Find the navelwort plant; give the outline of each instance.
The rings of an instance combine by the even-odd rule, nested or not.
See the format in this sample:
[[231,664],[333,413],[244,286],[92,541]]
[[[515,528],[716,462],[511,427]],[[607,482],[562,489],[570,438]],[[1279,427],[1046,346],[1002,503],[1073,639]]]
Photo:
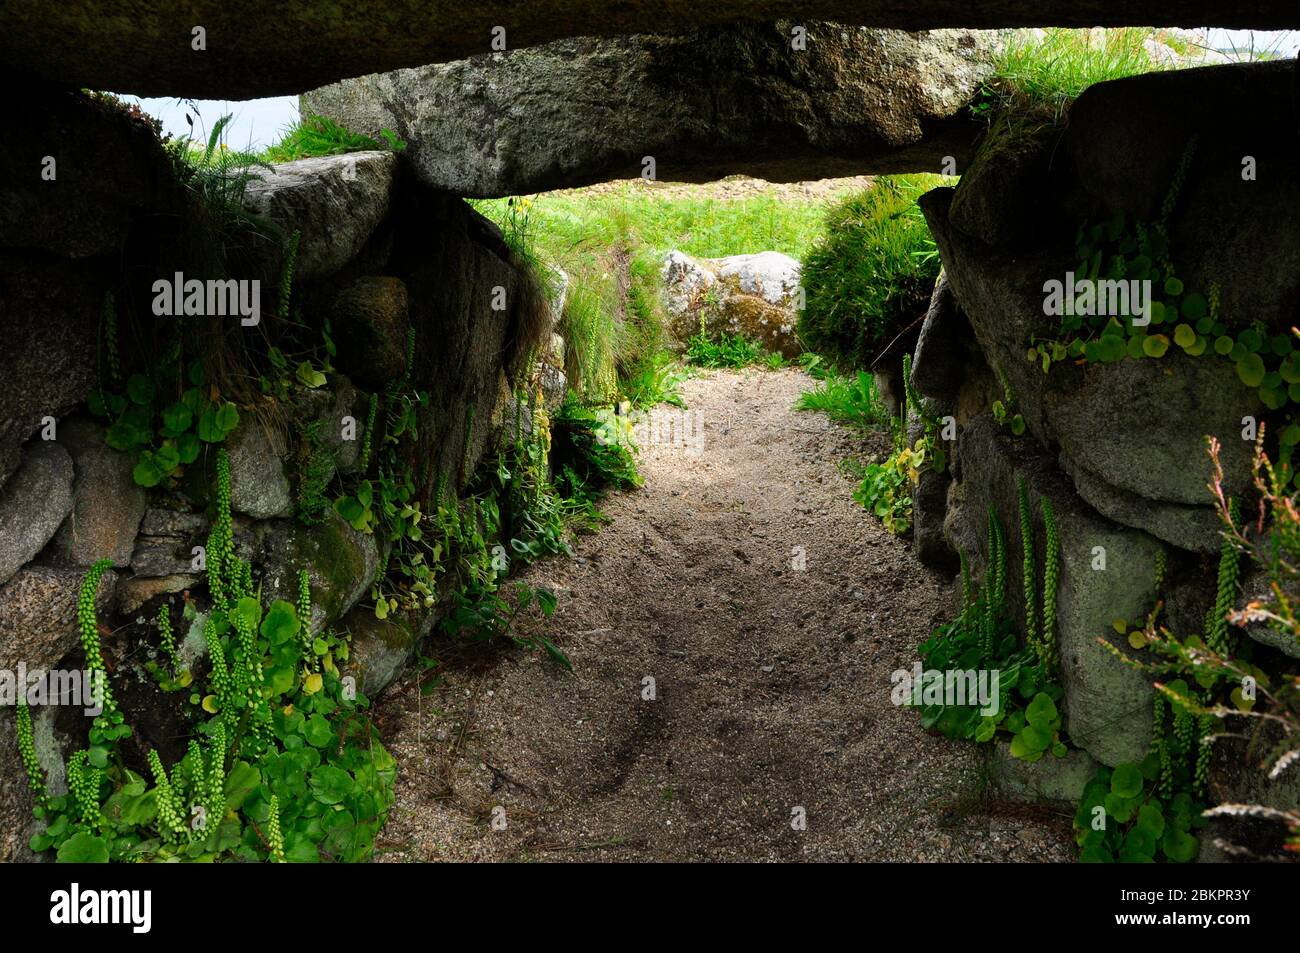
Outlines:
[[[892,422],[894,450],[884,462],[867,464],[862,470],[862,480],[852,495],[855,500],[880,519],[887,530],[896,535],[905,534],[911,527],[913,492],[926,468],[942,473],[946,467],[946,452],[938,438],[938,421],[925,409],[911,381],[911,355],[903,355],[904,398],[897,421]],[[923,431],[916,441],[909,444],[908,423],[909,410],[922,421]]]
[[[921,725],[952,738],[991,742],[999,738],[1010,741],[1010,754],[1022,760],[1037,761],[1049,752],[1058,758],[1067,755],[1062,716],[1057,706],[1064,693],[1053,675],[1056,570],[1044,574],[1042,619],[1053,621],[1038,631],[1031,643],[1023,646],[1005,604],[1007,569],[1006,543],[1000,523],[991,508],[988,519],[988,555],[983,582],[977,589],[971,579],[967,557],[960,553],[964,608],[956,620],[936,628],[918,650],[925,669],[939,672],[960,671],[999,671],[999,697],[996,713],[986,716],[977,704],[922,703]],[[1029,521],[1022,521],[1022,545],[1026,554],[1025,592],[1028,616],[1035,612],[1037,585],[1032,571],[1034,539]],[[1047,564],[1052,567],[1060,557],[1054,528],[1049,536]],[[1045,522],[1050,521],[1051,505],[1042,497]]]
[[1268,411],[1285,411],[1280,424],[1277,469],[1289,482],[1297,479],[1290,460],[1295,446],[1300,443],[1300,350],[1295,329],[1270,327],[1249,315],[1223,315],[1220,305],[1220,292],[1216,283],[1203,290],[1189,288],[1178,274],[1171,250],[1168,225],[1195,157],[1197,142],[1193,137],[1184,149],[1155,222],[1131,221],[1121,210],[1104,222],[1082,225],[1076,236],[1075,284],[1079,295],[1095,297],[1100,281],[1151,281],[1152,294],[1148,325],[1134,324],[1135,313],[1082,315],[1073,301],[1066,301],[1056,339],[1029,341],[1028,360],[1040,364],[1045,374],[1056,362],[1110,363],[1125,359],[1162,359],[1175,346],[1192,358],[1212,354],[1233,362],[1238,378],[1255,392]]
[[104,675],[103,711],[90,727],[87,747],[71,755],[68,766],[69,794],[50,797],[31,744],[30,718],[19,714],[19,742],[44,828],[31,841],[33,851],[55,850],[59,861],[156,860],[366,860],[392,800],[395,765],[362,712],[368,701],[345,684],[327,653],[318,672],[301,633],[311,605],[301,591],[298,605],[277,599],[264,607],[252,581],[251,568],[234,554],[229,507],[229,463],[223,450],[218,457],[217,511],[208,545],[207,573],[214,604],[202,628],[209,652],[204,680],[207,693],[192,712],[186,754],[168,767],[161,752],[125,745],[132,732],[108,687],[93,598],[109,561],[98,562],[87,575],[79,602],[79,620],[88,668]]

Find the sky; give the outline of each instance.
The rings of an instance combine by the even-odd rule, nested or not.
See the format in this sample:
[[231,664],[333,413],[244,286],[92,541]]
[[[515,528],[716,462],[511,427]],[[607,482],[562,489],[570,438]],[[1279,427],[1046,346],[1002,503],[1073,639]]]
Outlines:
[[[206,133],[221,116],[230,113],[233,117],[226,141],[232,148],[260,150],[278,140],[281,133],[298,120],[298,100],[296,96],[240,101],[195,100],[198,111],[195,121],[195,138],[206,138]],[[1279,32],[1213,29],[1208,31],[1209,45],[1217,49],[1249,48],[1253,36],[1255,47],[1274,50],[1280,54],[1294,57],[1300,49],[1300,31],[1285,31]],[[180,136],[188,131],[185,114],[195,115],[187,101],[126,96],[127,102],[138,102],[143,110],[162,121],[165,132]]]

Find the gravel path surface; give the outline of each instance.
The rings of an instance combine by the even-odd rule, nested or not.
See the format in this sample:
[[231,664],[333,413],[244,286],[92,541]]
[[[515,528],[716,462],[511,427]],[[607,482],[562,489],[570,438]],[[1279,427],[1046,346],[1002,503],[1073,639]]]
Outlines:
[[[577,557],[532,566],[523,579],[559,592],[559,609],[544,629],[574,662],[574,675],[535,654],[515,650],[457,649],[442,641],[431,650],[446,664],[432,692],[421,693],[414,670],[391,687],[377,705],[377,720],[399,764],[396,805],[380,840],[381,860],[902,860],[1074,860],[1068,817],[998,803],[987,796],[986,750],[923,733],[915,713],[890,704],[891,671],[912,666],[917,643],[952,611],[952,590],[851,500],[852,481],[837,470],[838,460],[864,450],[861,437],[791,405],[811,381],[801,371],[711,371],[688,380],[683,393],[704,427],[702,453],[671,446],[648,446],[642,459],[645,487],[606,499],[610,526],[577,542]],[[869,449],[887,451],[883,435]],[[801,546],[806,568],[795,569]]]

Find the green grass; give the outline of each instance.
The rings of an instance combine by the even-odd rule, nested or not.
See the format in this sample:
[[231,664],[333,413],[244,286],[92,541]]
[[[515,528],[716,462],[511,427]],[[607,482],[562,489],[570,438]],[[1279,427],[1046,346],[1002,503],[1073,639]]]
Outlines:
[[760,342],[735,334],[723,333],[716,338],[710,338],[702,332],[691,337],[688,342],[687,357],[691,364],[705,368],[739,368],[766,361],[767,356]]
[[[512,246],[523,245],[532,257],[558,265],[570,275],[569,292],[559,330],[567,342],[566,371],[572,387],[588,401],[604,403],[622,395],[636,403],[654,398],[664,344],[660,276],[664,254],[674,248],[696,257],[720,257],[771,249],[802,260],[820,232],[825,207],[815,202],[783,202],[770,195],[725,199],[696,195],[635,181],[596,191],[564,191],[517,199],[476,200],[469,203],[502,228]],[[715,359],[730,359],[738,349],[731,341]]]
[[654,355],[626,376],[623,381],[623,393],[635,409],[649,408],[662,404],[668,404],[685,409],[687,405],[680,391],[682,384],[687,376],[687,371],[671,355],[662,352]]
[[1090,30],[1047,29],[1041,40],[1022,30],[1010,34],[995,58],[995,77],[986,87],[986,94],[975,106],[977,112],[1005,108],[1021,111],[1049,111],[1059,120],[1067,106],[1087,88],[1096,83],[1168,68],[1153,58],[1144,45],[1147,38],[1158,37],[1166,39],[1172,49],[1185,53],[1187,44],[1175,35],[1161,33],[1151,28],[1132,27],[1104,30],[1102,43],[1094,42],[1094,35]]
[[846,368],[865,367],[891,338],[923,311],[940,268],[933,241],[916,201],[922,193],[950,181],[934,175],[908,175],[877,178],[871,187],[836,204],[826,216],[825,236],[805,258],[802,272],[807,301],[798,328],[804,345],[824,355],[833,363]]
[[[566,262],[576,263],[585,255],[623,243],[661,253],[675,248],[695,257],[720,257],[772,249],[800,260],[821,230],[822,208],[814,202],[783,202],[767,194],[736,200],[683,195],[679,192],[655,188],[638,181],[621,183],[616,188],[595,192],[556,192],[535,196],[529,212],[537,236],[538,250],[543,256],[564,266]],[[507,198],[471,202],[481,213],[499,223],[508,218]]]
[[399,152],[406,144],[390,130],[381,130],[381,141],[362,134],[354,133],[334,121],[322,116],[307,116],[283,132],[279,141],[268,147],[260,157],[266,162],[279,163],[310,157],[337,155],[357,151],[390,149]]
[[892,422],[880,398],[871,375],[865,371],[859,371],[856,377],[842,375],[833,371],[826,372],[812,390],[803,392],[795,404],[796,410],[824,412],[835,422],[865,430],[882,429]]

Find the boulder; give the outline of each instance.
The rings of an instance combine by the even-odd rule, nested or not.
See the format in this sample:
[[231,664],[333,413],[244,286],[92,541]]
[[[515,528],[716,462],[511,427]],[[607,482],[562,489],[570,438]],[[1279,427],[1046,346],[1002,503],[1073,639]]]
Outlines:
[[[1154,530],[1164,524],[1163,537],[1182,546],[1212,519],[1207,485],[1211,471],[1204,438],[1212,434],[1221,440],[1226,492],[1239,494],[1249,482],[1252,443],[1241,438],[1243,416],[1263,417],[1264,409],[1255,391],[1241,383],[1231,362],[1208,354],[1194,359],[1175,347],[1160,360],[1124,359],[1111,364],[1056,363],[1048,375],[1024,357],[1029,340],[1055,338],[1057,319],[1044,315],[1042,285],[1047,276],[1063,276],[1070,267],[1065,255],[995,249],[955,228],[950,217],[951,190],[936,190],[923,197],[922,204],[944,258],[947,275],[963,312],[967,315],[982,354],[1002,385],[1004,402],[1008,389],[1032,436],[1043,446],[1059,446],[1065,469],[1096,478],[1086,483],[1087,499],[1118,520],[1141,512],[1144,503],[1169,504],[1158,523],[1149,513],[1138,526]],[[1138,498],[1132,507],[1120,507],[1116,501],[1122,494]],[[1150,425],[1155,412],[1160,426]]]
[[[369,402],[367,396],[358,391],[349,379],[340,373],[329,376],[327,385],[319,388],[299,390],[293,397],[291,432],[301,435],[298,460],[294,464],[299,481],[309,463],[301,458],[303,453],[324,453],[339,473],[350,474],[354,472],[360,453]],[[348,439],[345,421],[350,416],[355,423],[354,439]]]
[[792,41],[793,22],[698,29],[675,36],[647,35],[565,39],[542,46],[351,79],[302,95],[301,107],[373,136],[389,128],[407,143],[405,154],[418,178],[430,186],[469,196],[517,195],[642,175],[646,156],[654,159],[653,177],[669,181],[706,181],[739,172],[779,182],[874,172],[939,171],[946,155],[964,161],[977,128],[964,108],[990,73],[993,36],[959,29],[911,33],[805,21],[806,47]]
[[312,602],[310,628],[314,635],[341,617],[367,594],[376,577],[379,566],[379,551],[374,536],[358,532],[331,510],[323,524],[304,526],[292,520],[274,520],[269,523],[257,562],[261,565],[264,600],[283,599],[296,603],[298,598],[298,572],[308,570]]
[[0,152],[0,245],[14,249],[37,250],[76,260],[121,251],[137,215],[176,209],[171,164],[149,119],[108,97],[101,98],[63,89],[25,85],[24,95],[13,100],[0,119],[0,140],[11,146]]
[[73,464],[67,450],[55,442],[35,441],[24,451],[20,467],[0,492],[0,584],[10,580],[23,565],[32,559],[46,546],[73,508]]
[[337,347],[338,366],[361,386],[373,390],[382,390],[387,383],[401,377],[407,370],[407,336],[410,328],[407,289],[400,279],[380,276],[366,276],[357,279],[338,294],[331,309],[331,327]]
[[[52,667],[80,643],[77,618],[78,598],[85,573],[82,569],[31,565],[22,569],[0,588],[0,669],[14,670],[21,660],[30,669]],[[96,608],[102,612],[111,606],[118,575],[110,570],[103,575],[96,597]]]
[[146,510],[140,526],[130,564],[134,577],[155,578],[190,574],[195,572],[193,547],[205,545],[209,527],[208,520],[200,513],[156,507]]
[[357,690],[373,698],[394,679],[412,655],[419,638],[416,627],[400,616],[393,616],[383,620],[377,619],[370,605],[359,605],[347,614],[339,625],[351,634],[348,659],[343,668],[343,674],[351,674],[358,678]]
[[[501,375],[512,381],[533,368],[525,362],[534,360],[551,329],[553,316],[543,285],[502,239],[499,229],[459,199],[412,185],[395,214],[394,256],[386,272],[402,279],[408,290],[410,322],[415,331],[414,364],[411,377],[415,385],[429,393],[429,401],[418,410],[418,439],[399,448],[415,474],[421,499],[429,501],[445,475],[448,487],[457,490],[469,479],[492,435],[491,423],[502,395]],[[494,310],[494,288],[504,289],[505,310]]]
[[1242,417],[1262,418],[1265,410],[1254,390],[1241,383],[1231,362],[1214,356],[1190,357],[1176,348],[1159,361],[1128,359],[1084,368],[1063,366],[1052,387],[1043,391],[1042,402],[1047,426],[1060,446],[1062,455],[1094,475],[1103,475],[1109,485],[1142,498],[1209,510],[1212,467],[1206,449],[1206,435],[1216,436],[1222,444],[1221,459],[1225,469],[1224,491],[1236,495],[1245,490],[1250,478],[1253,441],[1242,439]]
[[260,520],[289,515],[293,510],[294,499],[285,466],[287,450],[279,433],[270,431],[264,423],[251,415],[246,415],[236,430],[226,440],[230,466],[231,510]]
[[1156,501],[1119,489],[1109,482],[1097,476],[1062,453],[1060,462],[1063,470],[1071,476],[1076,490],[1082,498],[1104,516],[1121,524],[1142,529],[1159,539],[1183,549],[1204,552],[1216,552],[1220,549],[1222,526],[1217,511],[1211,506]]
[[998,742],[992,750],[990,765],[994,790],[1002,797],[1018,802],[1054,804],[1072,813],[1077,809],[1085,787],[1097,771],[1098,765],[1086,752],[1072,747],[1064,758],[1056,758],[1049,753],[1034,763],[1011,756],[1009,743]]
[[992,505],[1002,525],[1007,541],[1007,605],[1018,628],[1023,631],[1024,609],[1020,568],[1024,559],[1019,530],[1017,481],[1025,479],[1035,523],[1035,563],[1040,575],[1045,546],[1039,500],[1045,495],[1052,501],[1062,548],[1057,604],[1057,640],[1065,698],[1066,727],[1072,743],[1109,767],[1124,761],[1140,761],[1150,744],[1152,688],[1147,676],[1116,659],[1098,640],[1113,640],[1112,620],[1143,617],[1153,605],[1155,561],[1162,545],[1148,534],[1100,519],[1078,496],[1047,455],[1035,449],[1031,440],[1004,434],[990,415],[973,420],[959,435],[958,450],[963,478],[958,496],[950,494],[947,520],[954,548],[965,547],[974,567],[984,566],[987,513]]
[[[0,8],[0,63],[68,87],[118,90],[142,95],[241,100],[294,93],[349,76],[445,61],[489,51],[499,39],[511,50],[570,36],[648,33],[775,19],[789,14],[790,4],[772,0],[703,4],[686,0],[612,4],[604,0],[543,0],[529,3],[421,4],[383,0],[362,3],[354,0],[323,9],[318,0],[283,0],[271,16],[253,0],[201,0],[183,5],[126,5],[105,0],[74,0],[54,6],[32,0],[11,0]],[[1238,28],[1279,29],[1300,27],[1300,16],[1291,0],[1256,0],[1247,9],[1210,0],[1143,0],[1122,6],[1100,0],[972,4],[964,0],[934,0],[905,4],[875,0],[809,0],[798,7],[804,17],[920,31],[940,27],[1106,26],[1192,24]],[[205,50],[194,51],[196,24],[204,27]]]
[[75,473],[73,509],[55,536],[54,546],[60,558],[79,566],[88,566],[103,558],[109,558],[115,567],[125,567],[131,562],[136,535],[146,508],[146,493],[132,478],[133,465],[130,456],[106,446],[103,426],[84,418],[73,418],[59,422],[57,430],[58,441],[71,455]]
[[938,473],[931,469],[925,469],[913,491],[913,550],[922,563],[936,569],[950,571],[958,567],[958,556],[944,533],[944,519],[946,515],[949,473]]
[[969,324],[960,311],[946,273],[941,271],[935,285],[928,310],[917,340],[912,363],[912,383],[917,392],[924,396],[944,400],[955,400],[964,374],[966,350],[970,337]]
[[794,357],[802,350],[797,335],[800,264],[789,257],[775,252],[741,255],[718,259],[697,259],[675,250],[666,255],[662,271],[664,298],[671,336],[682,346],[703,327],[709,336],[715,337],[723,333],[738,334],[760,341],[766,350]]
[[153,577],[132,577],[121,580],[116,588],[116,611],[122,615],[130,615],[136,612],[147,603],[159,596],[183,592],[198,584],[200,579],[199,575],[178,574],[169,576]]
[[77,407],[97,383],[96,358],[100,319],[104,308],[104,290],[88,267],[36,253],[11,253],[0,249],[0,310],[10,346],[4,347],[0,362],[6,386],[0,389],[0,487],[18,466],[21,445],[50,418],[58,418]]
[[[546,291],[550,306],[552,321],[552,328],[558,327],[563,317],[568,297],[568,293],[571,279],[567,272],[557,265],[548,262],[545,266],[548,277],[545,279]],[[562,365],[563,357],[561,352],[560,359]]]
[[335,272],[358,255],[389,212],[395,160],[391,152],[371,151],[326,157],[308,158],[281,164],[247,185],[245,207],[273,223],[287,237],[297,230],[300,234],[293,279],[297,283],[323,278]]
[[563,371],[550,363],[539,362],[537,369],[539,383],[543,398],[543,404],[548,414],[553,414],[557,412],[564,401],[568,391],[567,379]]

